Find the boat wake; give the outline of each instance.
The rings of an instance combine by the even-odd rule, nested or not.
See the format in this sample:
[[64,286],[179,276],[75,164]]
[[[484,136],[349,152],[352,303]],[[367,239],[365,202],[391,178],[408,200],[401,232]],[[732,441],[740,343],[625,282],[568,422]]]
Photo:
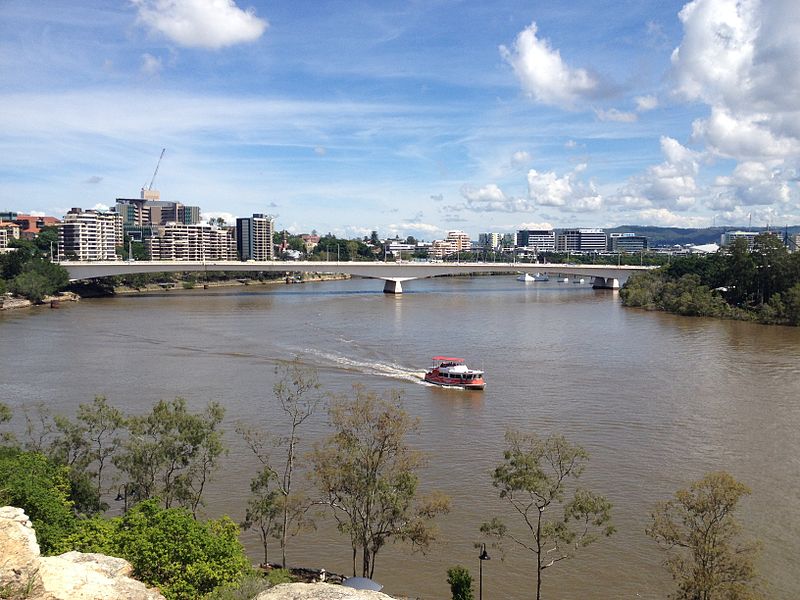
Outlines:
[[302,355],[312,356],[323,364],[319,366],[328,366],[364,374],[373,375],[428,385],[424,380],[425,371],[412,369],[395,363],[389,363],[369,361],[361,361],[344,356],[309,348],[303,350]]

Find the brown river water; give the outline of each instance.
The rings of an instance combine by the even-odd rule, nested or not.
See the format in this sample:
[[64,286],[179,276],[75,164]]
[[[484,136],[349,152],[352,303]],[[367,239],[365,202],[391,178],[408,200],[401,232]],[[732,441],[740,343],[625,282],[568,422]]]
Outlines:
[[[422,490],[442,489],[452,497],[452,512],[440,521],[440,541],[427,555],[415,554],[403,545],[388,546],[378,554],[375,577],[391,595],[449,599],[445,570],[458,564],[471,568],[477,589],[479,524],[497,515],[515,523],[491,486],[490,471],[502,458],[504,431],[511,426],[547,434],[557,431],[588,449],[592,459],[581,481],[611,499],[617,533],[545,572],[544,598],[574,599],[665,598],[672,587],[660,549],[644,534],[653,505],[711,470],[726,469],[754,490],[738,511],[746,533],[763,541],[759,568],[767,598],[791,600],[800,594],[800,329],[681,317],[622,308],[616,293],[568,283],[520,283],[506,276],[408,281],[401,297],[383,295],[381,282],[366,280],[166,292],[84,301],[53,310],[46,308],[0,313],[0,399],[15,409],[40,402],[72,417],[78,405],[100,394],[127,412],[145,412],[158,400],[182,396],[198,411],[213,399],[226,407],[226,438],[231,451],[209,488],[204,516],[227,514],[240,521],[256,464],[232,430],[240,420],[279,433],[282,414],[272,395],[275,365],[297,354],[318,370],[326,392],[347,393],[356,382],[376,391],[400,390],[407,410],[421,419],[421,430],[410,442],[429,453],[429,465],[422,474]],[[509,545],[504,558],[495,548],[483,569],[484,598],[531,598],[536,593],[533,555]],[[290,540],[288,563],[348,574],[350,562],[349,540],[337,533],[330,518],[321,518],[317,531]],[[486,372],[487,388],[483,393],[441,389],[421,383],[420,376],[436,354],[456,354]],[[303,430],[305,448],[328,431],[322,411]],[[256,535],[250,531],[241,537],[255,563],[262,555]]]

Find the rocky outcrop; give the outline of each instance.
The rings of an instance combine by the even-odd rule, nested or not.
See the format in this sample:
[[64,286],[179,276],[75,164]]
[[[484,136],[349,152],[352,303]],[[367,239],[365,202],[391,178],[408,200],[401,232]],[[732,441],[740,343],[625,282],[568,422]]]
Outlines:
[[93,600],[97,599],[118,600],[163,600],[163,596],[155,590],[149,589],[142,583],[131,578],[132,566],[126,560],[97,554],[71,552],[52,557],[41,557],[39,547],[30,521],[22,509],[11,507],[1,507],[0,512],[0,588],[6,598],[25,598],[29,600]]
[[354,589],[344,586],[325,583],[292,583],[288,584],[282,584],[261,593],[254,600],[392,600],[392,598],[380,592]]

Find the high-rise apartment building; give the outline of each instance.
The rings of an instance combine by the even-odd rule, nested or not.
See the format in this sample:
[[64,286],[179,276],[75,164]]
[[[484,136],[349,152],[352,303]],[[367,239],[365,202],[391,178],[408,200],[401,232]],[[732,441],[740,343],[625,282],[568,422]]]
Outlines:
[[274,259],[273,244],[274,222],[272,216],[261,214],[255,214],[248,218],[238,218],[236,222],[236,244],[238,253],[241,260],[265,261]]
[[556,233],[556,251],[561,252],[605,252],[608,244],[606,235],[603,229],[589,228],[581,228],[579,229],[570,229],[558,230]]
[[478,246],[484,249],[499,250],[502,246],[503,233],[488,232],[486,233],[480,233],[478,237]]
[[58,255],[59,259],[68,259],[86,261],[100,260],[104,261],[119,260],[115,250],[123,244],[122,219],[117,213],[73,208],[65,216],[59,227]]
[[177,223],[170,223],[166,225],[153,227],[154,235],[145,240],[145,246],[152,260],[195,261],[208,261],[237,260],[236,240],[231,229],[226,228],[220,229],[207,224],[194,224],[188,225]]

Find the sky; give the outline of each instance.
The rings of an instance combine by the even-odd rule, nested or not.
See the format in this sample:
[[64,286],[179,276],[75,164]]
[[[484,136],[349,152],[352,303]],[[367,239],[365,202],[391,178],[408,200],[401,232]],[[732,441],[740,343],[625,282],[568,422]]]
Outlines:
[[153,185],[164,199],[200,206],[204,218],[272,214],[279,229],[357,237],[377,230],[380,235],[436,240],[455,228],[471,234],[542,227],[604,227],[642,225],[689,227],[800,225],[800,3],[795,0],[620,0],[522,1],[510,0],[319,1],[296,0],[0,0],[0,210],[61,216],[72,207],[104,208],[149,186],[162,149],[166,149]]

